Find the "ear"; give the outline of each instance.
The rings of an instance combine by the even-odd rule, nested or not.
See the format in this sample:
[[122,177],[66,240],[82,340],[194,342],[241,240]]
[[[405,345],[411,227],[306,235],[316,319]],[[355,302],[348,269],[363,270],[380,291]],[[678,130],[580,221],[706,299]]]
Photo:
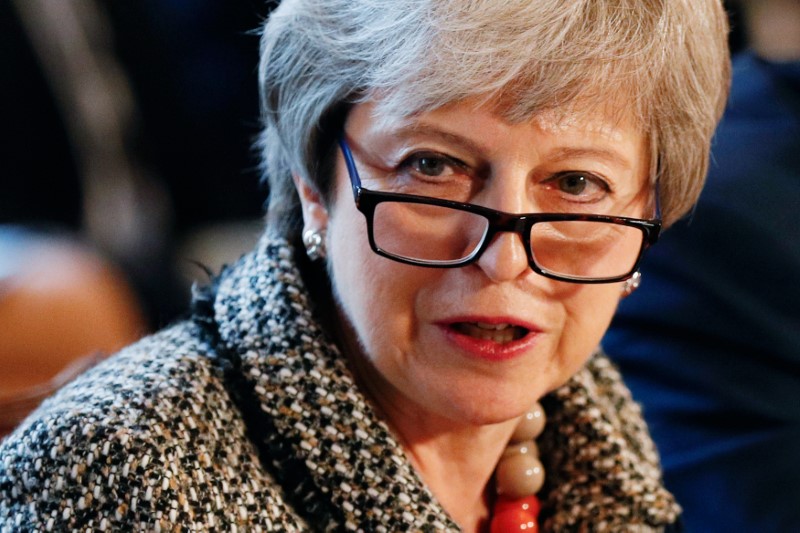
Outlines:
[[328,221],[328,211],[317,189],[306,180],[293,173],[293,179],[301,204],[305,229],[320,230],[327,229]]

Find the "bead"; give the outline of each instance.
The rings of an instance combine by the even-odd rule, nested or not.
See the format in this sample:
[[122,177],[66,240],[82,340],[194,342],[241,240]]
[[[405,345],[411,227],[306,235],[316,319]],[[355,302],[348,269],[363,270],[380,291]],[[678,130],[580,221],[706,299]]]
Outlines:
[[529,454],[538,457],[539,453],[538,447],[535,441],[530,440],[514,444],[510,444],[503,452],[502,457],[507,457],[512,455],[525,454]]
[[540,404],[536,401],[529,411],[522,416],[510,440],[511,443],[516,443],[528,440],[534,440],[543,430],[546,420],[545,414]]
[[529,454],[519,454],[506,457],[501,459],[496,468],[496,483],[497,493],[512,498],[518,498],[535,494],[542,487],[544,480],[544,468],[537,458]]
[[538,496],[532,495],[520,498],[511,498],[500,496],[497,499],[493,507],[493,514],[496,515],[511,509],[522,509],[537,518],[540,512],[541,506]]
[[492,519],[491,523],[490,532],[495,533],[538,532],[537,524],[534,516],[520,509],[511,509],[495,515]]

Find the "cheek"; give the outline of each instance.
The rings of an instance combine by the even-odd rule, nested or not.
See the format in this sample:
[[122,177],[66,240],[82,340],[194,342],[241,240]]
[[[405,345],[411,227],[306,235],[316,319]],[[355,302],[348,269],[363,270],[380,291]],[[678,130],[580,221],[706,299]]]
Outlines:
[[348,204],[339,203],[340,208],[330,217],[328,229],[329,243],[329,271],[340,310],[353,327],[360,343],[370,355],[383,353],[386,347],[403,350],[413,335],[414,306],[417,282],[406,274],[404,266],[379,256],[372,251],[369,245],[365,218],[355,207]]
[[341,197],[335,212],[331,213],[328,226],[328,247],[329,273],[337,299],[348,311],[348,315],[364,306],[362,302],[378,282],[376,269],[371,268],[372,259],[368,256],[373,253],[369,248],[365,220],[361,214],[343,203]]
[[562,380],[565,381],[581,367],[598,346],[609,325],[618,304],[621,291],[620,283],[602,285],[585,285],[568,299],[564,301],[565,317],[564,325],[557,350],[557,356],[562,366]]

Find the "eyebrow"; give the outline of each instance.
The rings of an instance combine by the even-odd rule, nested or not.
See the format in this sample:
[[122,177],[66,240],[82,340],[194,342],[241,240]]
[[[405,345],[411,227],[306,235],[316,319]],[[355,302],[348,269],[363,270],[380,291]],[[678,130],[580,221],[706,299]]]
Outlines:
[[[580,147],[564,146],[555,149],[547,153],[547,158],[558,161],[583,158],[589,158],[598,159],[629,169],[633,166],[631,161],[612,149],[589,147]],[[401,137],[410,137],[414,135],[427,135],[459,146],[473,154],[481,154],[482,150],[479,144],[472,140],[461,135],[443,130],[436,126],[424,123],[411,123],[393,132],[393,136]]]
[[563,160],[583,158],[588,158],[601,159],[613,164],[619,165],[627,169],[632,168],[632,162],[613,150],[601,148],[575,147],[560,147],[548,153],[548,157],[558,160]]
[[423,123],[412,123],[393,132],[393,136],[402,137],[410,137],[414,135],[424,135],[439,139],[449,143],[457,145],[473,154],[479,154],[483,151],[479,145],[474,141],[461,135],[443,130],[435,126]]

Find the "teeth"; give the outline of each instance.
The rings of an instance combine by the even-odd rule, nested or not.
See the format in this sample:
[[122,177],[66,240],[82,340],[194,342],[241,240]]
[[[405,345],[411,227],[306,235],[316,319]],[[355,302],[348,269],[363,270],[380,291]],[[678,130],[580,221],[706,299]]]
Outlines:
[[500,331],[512,327],[508,324],[495,324],[481,323],[479,322],[474,324],[481,329],[491,330],[495,330]]
[[517,340],[523,337],[528,331],[523,328],[506,324],[467,323],[454,324],[454,328],[461,333],[478,339],[487,340],[502,344]]

